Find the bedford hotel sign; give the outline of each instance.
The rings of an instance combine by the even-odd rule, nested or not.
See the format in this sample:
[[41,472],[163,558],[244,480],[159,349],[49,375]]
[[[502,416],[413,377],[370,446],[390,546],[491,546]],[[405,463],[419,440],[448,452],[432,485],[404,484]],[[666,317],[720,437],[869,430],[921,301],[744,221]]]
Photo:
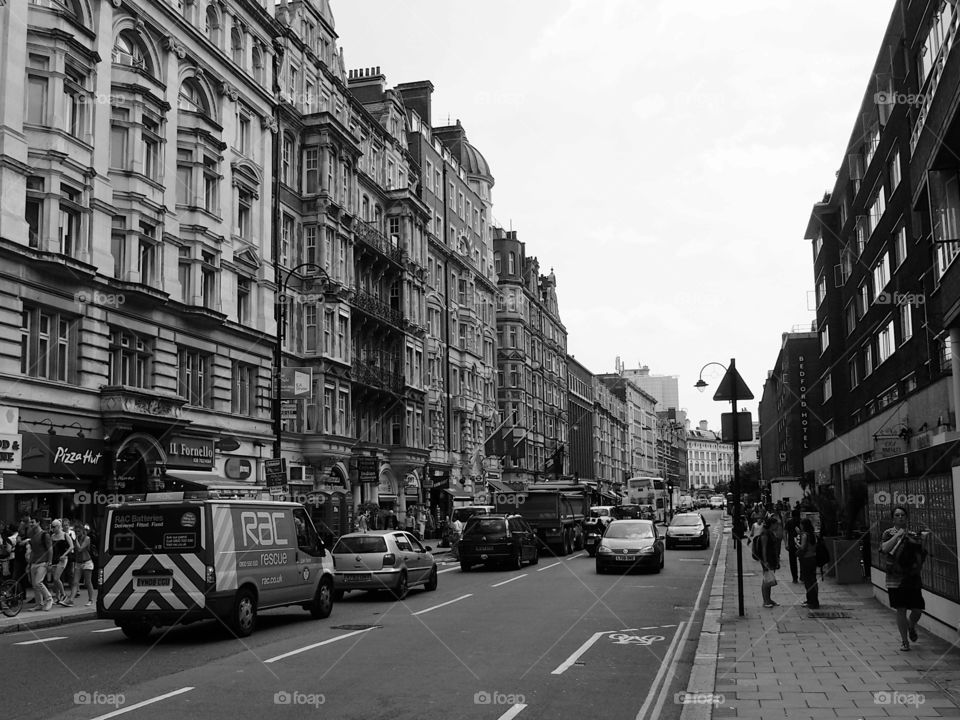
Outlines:
[[799,354],[798,359],[798,387],[801,409],[800,418],[803,451],[809,450],[809,435],[808,437],[809,422],[806,396],[807,384],[804,356]]

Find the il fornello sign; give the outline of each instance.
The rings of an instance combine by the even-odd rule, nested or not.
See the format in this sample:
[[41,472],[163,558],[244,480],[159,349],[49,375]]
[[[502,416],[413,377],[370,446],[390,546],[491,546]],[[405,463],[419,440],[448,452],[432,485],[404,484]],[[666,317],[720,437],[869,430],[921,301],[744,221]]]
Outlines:
[[214,463],[214,443],[212,438],[197,438],[177,436],[167,440],[167,466],[174,468],[211,468]]

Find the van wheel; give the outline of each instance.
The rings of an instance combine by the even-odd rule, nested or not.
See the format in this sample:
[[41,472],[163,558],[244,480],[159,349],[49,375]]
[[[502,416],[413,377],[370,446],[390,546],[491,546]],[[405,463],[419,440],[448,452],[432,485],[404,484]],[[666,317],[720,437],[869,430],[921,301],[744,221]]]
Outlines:
[[248,589],[243,589],[238,592],[232,613],[230,625],[238,637],[248,637],[253,631],[256,623],[257,605],[256,597],[252,591]]
[[424,587],[425,591],[435,591],[438,586],[438,572],[436,567],[432,567],[429,577]]
[[391,591],[395,600],[403,600],[407,595],[409,591],[407,576],[404,570],[400,575],[396,588]]
[[144,623],[124,623],[119,625],[123,633],[128,639],[139,642],[142,642],[147,640],[152,630],[152,625]]
[[309,608],[311,616],[315,619],[321,619],[329,617],[332,611],[333,605],[333,592],[331,580],[325,579],[320,582],[314,598]]

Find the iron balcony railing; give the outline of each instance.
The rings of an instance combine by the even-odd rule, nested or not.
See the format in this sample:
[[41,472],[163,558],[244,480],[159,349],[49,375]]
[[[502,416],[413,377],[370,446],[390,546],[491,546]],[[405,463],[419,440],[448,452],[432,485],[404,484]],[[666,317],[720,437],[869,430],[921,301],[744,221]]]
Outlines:
[[406,254],[404,249],[392,243],[374,226],[358,218],[355,223],[355,238],[368,246],[376,250],[389,259],[403,266]]
[[404,319],[402,313],[392,308],[383,302],[377,297],[358,287],[355,290],[353,302],[359,309],[394,325],[402,328],[404,324]]
[[361,384],[373,387],[382,388],[399,393],[402,389],[404,380],[402,374],[387,369],[381,366],[358,360],[354,360],[352,367],[353,380]]

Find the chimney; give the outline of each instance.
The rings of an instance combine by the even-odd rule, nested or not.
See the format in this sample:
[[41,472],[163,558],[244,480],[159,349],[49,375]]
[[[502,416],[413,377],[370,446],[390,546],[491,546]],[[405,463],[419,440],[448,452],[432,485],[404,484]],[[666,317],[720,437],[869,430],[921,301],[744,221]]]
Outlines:
[[362,103],[380,102],[384,96],[386,81],[385,76],[381,74],[379,66],[371,68],[361,68],[348,71],[348,87],[355,97]]
[[433,84],[428,80],[399,84],[395,88],[400,94],[405,106],[416,111],[420,118],[428,127],[432,127],[432,119],[431,115]]
[[699,429],[702,431],[708,431],[708,421],[702,419],[699,423]]

